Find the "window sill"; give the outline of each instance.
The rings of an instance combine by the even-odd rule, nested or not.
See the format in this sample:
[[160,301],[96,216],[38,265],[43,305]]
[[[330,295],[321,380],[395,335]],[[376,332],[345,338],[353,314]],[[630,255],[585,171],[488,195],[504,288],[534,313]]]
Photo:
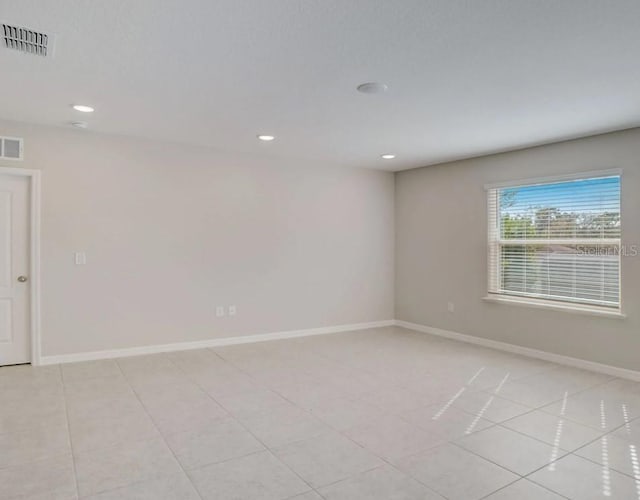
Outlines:
[[499,295],[489,295],[483,298],[484,301],[510,305],[556,310],[578,314],[582,314],[605,317],[615,319],[623,319],[627,316],[619,310],[614,310],[577,304],[566,304],[540,299]]

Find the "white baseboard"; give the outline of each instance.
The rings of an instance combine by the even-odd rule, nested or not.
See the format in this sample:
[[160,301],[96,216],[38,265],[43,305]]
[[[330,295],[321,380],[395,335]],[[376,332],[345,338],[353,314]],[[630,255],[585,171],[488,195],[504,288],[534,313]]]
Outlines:
[[422,325],[400,320],[396,320],[395,325],[412,330],[473,344],[494,349],[552,362],[573,367],[597,372],[617,377],[628,379],[635,381],[640,381],[640,371],[631,370],[572,357],[535,349],[460,333]]
[[351,331],[395,325],[395,320],[380,321],[333,326],[262,334],[210,339],[197,341],[145,346],[88,352],[48,356],[43,356],[33,365],[46,365],[134,356],[167,352],[179,351],[267,341]]
[[400,320],[385,320],[380,321],[333,326],[262,334],[210,339],[197,341],[145,346],[48,356],[43,356],[33,365],[47,365],[114,358],[215,347],[327,334],[368,329],[395,325],[416,331],[521,355],[618,377],[636,381],[640,381],[640,371],[636,371],[549,352],[432,327]]

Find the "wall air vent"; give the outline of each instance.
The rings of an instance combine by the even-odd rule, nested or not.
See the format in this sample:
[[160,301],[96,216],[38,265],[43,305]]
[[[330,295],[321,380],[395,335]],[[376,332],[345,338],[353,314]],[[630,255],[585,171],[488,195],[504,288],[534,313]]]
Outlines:
[[23,139],[19,138],[5,137],[0,137],[0,159],[15,160],[23,160]]
[[1,34],[4,40],[4,44],[6,48],[13,49],[26,53],[45,57],[51,54],[51,47],[52,37],[46,34],[26,28],[14,26],[3,23]]

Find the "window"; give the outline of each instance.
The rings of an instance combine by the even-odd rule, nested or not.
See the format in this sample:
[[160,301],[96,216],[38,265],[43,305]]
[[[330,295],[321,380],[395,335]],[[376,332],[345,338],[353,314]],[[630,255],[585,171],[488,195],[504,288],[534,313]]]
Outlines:
[[620,267],[621,251],[620,174],[603,174],[567,180],[539,182],[488,188],[489,228],[489,297],[512,296],[549,301],[557,305],[570,304],[610,310],[620,310]]

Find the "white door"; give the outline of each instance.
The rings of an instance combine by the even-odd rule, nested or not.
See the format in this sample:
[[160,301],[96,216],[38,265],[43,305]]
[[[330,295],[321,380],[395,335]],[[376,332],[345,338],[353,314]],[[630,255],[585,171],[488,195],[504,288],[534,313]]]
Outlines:
[[3,175],[0,170],[0,366],[31,362],[30,329],[30,285],[28,273],[30,249],[29,213],[30,209],[29,196],[29,179],[24,176]]

